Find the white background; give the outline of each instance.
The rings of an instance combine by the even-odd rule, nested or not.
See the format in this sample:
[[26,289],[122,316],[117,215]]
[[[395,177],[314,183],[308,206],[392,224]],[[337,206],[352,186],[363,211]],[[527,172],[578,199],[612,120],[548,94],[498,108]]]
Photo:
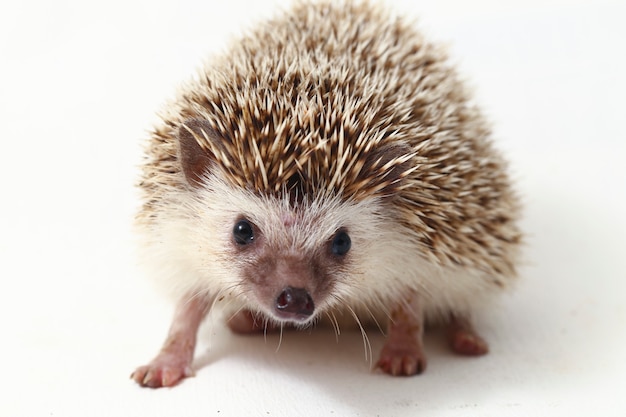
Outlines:
[[[499,147],[506,152],[526,206],[523,225],[528,233],[527,263],[516,291],[504,297],[501,308],[480,319],[478,327],[491,344],[491,354],[479,359],[458,358],[448,352],[436,331],[425,338],[430,367],[420,377],[399,379],[369,372],[360,334],[345,332],[336,343],[333,333],[286,334],[279,350],[277,336],[247,338],[230,335],[216,320],[208,320],[200,335],[197,376],[172,389],[141,389],[128,378],[132,370],[156,354],[169,323],[172,306],[156,292],[135,264],[130,226],[138,201],[134,186],[141,157],[141,143],[162,104],[211,52],[221,51],[236,34],[253,22],[276,11],[275,1],[113,1],[101,2],[67,1],[2,2],[0,17],[0,416],[389,416],[626,415],[626,167],[626,24],[626,4],[618,1],[529,0],[517,1],[404,1],[390,6],[418,21],[430,38],[446,43],[492,121]],[[383,345],[383,337],[371,331],[370,338],[375,353]]]

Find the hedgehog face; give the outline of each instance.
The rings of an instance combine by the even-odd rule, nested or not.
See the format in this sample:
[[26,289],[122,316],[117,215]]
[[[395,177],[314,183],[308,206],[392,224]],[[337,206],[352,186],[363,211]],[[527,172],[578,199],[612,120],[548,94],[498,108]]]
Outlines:
[[[233,185],[218,169],[202,176],[198,185],[174,198],[185,198],[176,212],[171,212],[177,219],[160,224],[176,226],[174,230],[164,229],[161,233],[169,243],[166,257],[179,259],[190,268],[184,275],[187,279],[175,283],[181,293],[203,292],[226,298],[225,307],[229,309],[243,307],[273,322],[306,326],[358,302],[369,303],[368,297],[376,296],[371,302],[378,303],[389,293],[396,293],[400,287],[394,284],[395,271],[388,267],[394,264],[405,270],[411,270],[403,264],[404,260],[416,258],[397,250],[398,245],[388,244],[393,237],[401,243],[408,240],[398,236],[397,221],[391,217],[384,199],[372,198],[356,201],[339,197],[293,198],[288,195],[262,195]],[[413,247],[407,245],[408,250],[414,251]]]
[[[211,271],[213,283],[216,275],[223,278],[220,288],[228,288],[245,301],[246,307],[274,320],[302,325],[310,323],[334,306],[363,296],[357,292],[381,284],[369,282],[389,275],[387,269],[380,271],[381,265],[371,269],[371,260],[388,253],[392,258],[402,257],[401,253],[390,251],[385,243],[396,237],[397,220],[389,217],[393,211],[388,206],[396,189],[411,170],[407,163],[410,153],[402,144],[373,143],[359,151],[360,161],[340,163],[332,159],[344,146],[351,147],[342,138],[316,139],[320,145],[295,145],[296,139],[283,143],[277,140],[261,145],[252,140],[246,143],[256,150],[251,160],[238,160],[232,151],[243,143],[232,143],[205,121],[190,118],[180,127],[178,155],[186,182],[195,197],[191,217],[196,219],[196,226],[191,226],[199,247],[206,248],[206,259],[200,269]],[[402,263],[395,259],[390,261],[392,265]],[[285,159],[277,158],[272,149]],[[380,294],[388,292],[385,287]]]
[[[331,236],[325,239],[321,237],[319,241],[307,243],[302,241],[303,229],[309,229],[305,219],[300,219],[292,213],[281,213],[279,217],[283,224],[271,224],[273,219],[258,219],[264,225],[261,227],[245,218],[238,219],[233,227],[232,248],[234,255],[241,263],[240,272],[241,286],[249,289],[253,303],[258,304],[262,311],[276,320],[298,323],[305,323],[315,316],[320,305],[324,305],[326,300],[334,289],[334,282],[349,266],[349,254],[351,247],[351,240],[348,229],[340,228]],[[281,229],[284,234],[278,240],[275,231]],[[263,229],[269,230],[266,234]]]
[[[347,295],[347,289],[356,285],[362,280],[363,271],[357,267],[360,258],[367,257],[371,246],[369,237],[376,234],[374,230],[377,226],[371,202],[343,202],[338,198],[311,201],[303,199],[295,200],[287,195],[262,196],[234,187],[213,174],[204,179],[204,185],[197,190],[198,202],[198,225],[207,225],[206,233],[199,232],[197,239],[202,241],[201,248],[211,247],[205,253],[207,264],[220,264],[225,280],[223,287],[233,288],[233,294],[243,300],[247,308],[275,321],[306,325],[337,304]],[[214,253],[220,254],[215,259],[208,256]],[[213,235],[208,228],[218,233]]]

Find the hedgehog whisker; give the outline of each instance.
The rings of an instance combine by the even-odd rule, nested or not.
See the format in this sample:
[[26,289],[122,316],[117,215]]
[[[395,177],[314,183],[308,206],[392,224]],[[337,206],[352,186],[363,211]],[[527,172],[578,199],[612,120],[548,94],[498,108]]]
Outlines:
[[276,352],[278,352],[282,344],[283,336],[283,334],[284,326],[282,322],[280,324],[280,328],[278,345],[276,349]]
[[363,307],[367,312],[370,316],[377,327],[384,336],[385,334],[385,332],[377,319],[375,315],[366,303],[363,303],[362,305]]
[[339,340],[340,331],[339,329],[339,325],[335,316],[334,312],[327,312],[325,313],[329,320],[333,328],[336,338],[337,343]]
[[[393,304],[384,301],[379,295],[374,302],[376,302],[377,310],[381,312],[387,320],[389,323],[392,317],[391,312],[388,306]],[[374,316],[372,317],[376,325],[383,335],[386,336],[386,330]],[[366,304],[365,308],[371,312]]]
[[351,314],[355,320],[361,332],[364,344],[365,358],[366,362],[369,358],[370,366],[372,365],[372,350],[370,341],[364,328],[361,322],[353,308],[346,304],[347,309]]
[[202,296],[206,295],[206,292],[198,290],[198,291],[193,292],[188,298],[187,297],[186,304],[192,303],[190,302],[194,301]]
[[264,343],[267,343],[267,334],[268,332],[269,318],[265,316],[263,318],[263,333]]
[[226,320],[226,322],[230,321],[231,320],[235,317],[245,309],[246,308],[242,305],[229,316]]
[[[227,298],[227,303],[223,306],[226,311],[230,305],[235,302],[236,299],[244,295],[245,291],[241,286],[237,284],[232,285],[224,288],[223,290],[219,291],[217,295],[213,301],[211,309],[219,299],[222,293],[229,292],[232,297]],[[238,314],[247,308],[242,304],[226,319],[226,323],[227,322],[234,318]],[[236,289],[238,291],[233,293],[232,291]]]

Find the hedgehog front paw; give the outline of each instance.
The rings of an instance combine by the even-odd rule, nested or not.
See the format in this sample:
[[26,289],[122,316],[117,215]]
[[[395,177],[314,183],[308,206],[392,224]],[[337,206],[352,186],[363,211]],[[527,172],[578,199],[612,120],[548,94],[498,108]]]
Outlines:
[[413,343],[400,345],[392,341],[388,341],[383,348],[376,366],[386,373],[395,376],[410,376],[422,373],[425,370],[427,362],[426,357],[419,345]]
[[147,365],[139,367],[131,374],[131,378],[141,386],[153,388],[166,387],[170,387],[175,385],[180,382],[183,378],[193,376],[194,373],[190,366],[190,359],[170,352],[163,352]]

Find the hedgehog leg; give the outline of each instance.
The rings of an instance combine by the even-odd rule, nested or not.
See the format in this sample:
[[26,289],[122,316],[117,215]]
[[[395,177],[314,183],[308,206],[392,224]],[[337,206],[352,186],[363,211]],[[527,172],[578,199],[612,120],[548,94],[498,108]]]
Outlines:
[[418,296],[415,296],[398,305],[392,312],[388,328],[388,338],[382,350],[376,367],[389,374],[396,376],[408,376],[418,374],[425,370],[427,361],[423,349],[423,341],[424,320]]
[[233,333],[243,334],[252,334],[272,332],[278,330],[280,327],[256,315],[247,309],[244,309],[239,311],[228,319],[227,319],[226,323]]
[[169,331],[167,338],[163,345],[159,354],[148,364],[137,368],[130,377],[142,386],[154,388],[172,386],[176,384],[186,377],[193,376],[191,365],[196,343],[197,332],[200,324],[210,308],[212,301],[212,297],[185,297],[177,306]]
[[488,353],[488,345],[481,336],[477,334],[472,325],[469,318],[452,315],[450,322],[448,323],[446,331],[449,344],[453,351],[462,355],[475,356],[483,355]]

